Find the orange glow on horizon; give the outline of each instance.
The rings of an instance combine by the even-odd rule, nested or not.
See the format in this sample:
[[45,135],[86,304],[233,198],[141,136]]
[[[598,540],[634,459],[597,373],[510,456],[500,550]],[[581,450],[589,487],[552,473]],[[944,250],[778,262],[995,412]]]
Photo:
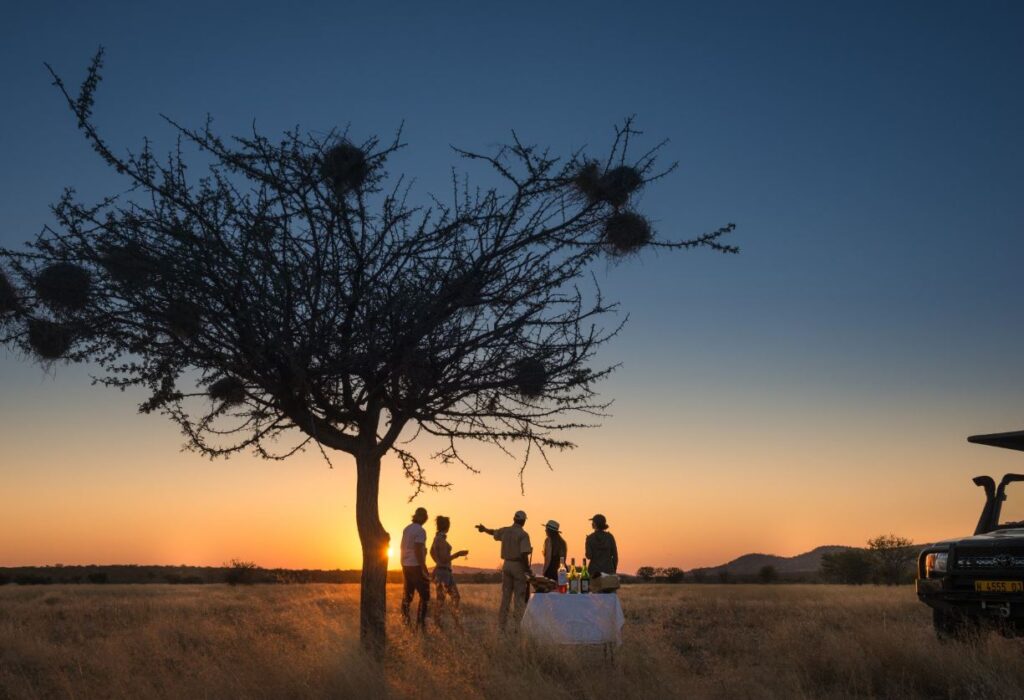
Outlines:
[[[430,539],[437,514],[452,518],[449,540],[455,550],[469,549],[473,557],[457,563],[484,569],[499,566],[498,544],[473,528],[478,522],[493,528],[510,523],[515,510],[526,510],[537,563],[541,560],[544,522],[558,520],[572,556],[581,559],[590,515],[604,513],[619,544],[622,572],[634,572],[640,565],[694,567],[716,565],[751,551],[791,556],[827,544],[862,545],[869,537],[890,531],[922,543],[971,532],[982,503],[970,476],[1021,470],[1020,454],[967,444],[960,414],[951,414],[895,432],[890,427],[912,411],[913,396],[873,410],[858,430],[850,430],[850,408],[821,404],[792,431],[794,408],[708,404],[690,409],[682,402],[655,411],[656,390],[645,386],[639,395],[621,393],[615,418],[603,429],[574,435],[579,449],[553,455],[554,471],[532,464],[521,495],[517,462],[482,448],[466,452],[482,473],[427,462],[430,478],[455,483],[453,490],[428,491],[409,504],[410,489],[396,460],[384,461],[380,501],[381,521],[393,539],[387,557],[394,558],[401,533],[416,506],[427,507]],[[213,462],[180,450],[180,437],[169,422],[132,414],[136,397],[97,391],[78,368],[63,368],[60,380],[25,389],[17,406],[0,405],[5,444],[0,466],[4,497],[0,511],[0,566],[121,563],[219,566],[235,557],[267,568],[357,569],[363,560],[355,524],[355,476],[345,455],[332,456],[332,470],[314,450],[279,463],[244,455]],[[59,410],[63,416],[59,441],[46,433]],[[995,419],[984,419],[975,432],[1005,427]],[[417,439],[416,454],[430,455],[432,445]],[[741,436],[731,427],[744,422],[749,426]],[[737,413],[758,411],[757,421]]]

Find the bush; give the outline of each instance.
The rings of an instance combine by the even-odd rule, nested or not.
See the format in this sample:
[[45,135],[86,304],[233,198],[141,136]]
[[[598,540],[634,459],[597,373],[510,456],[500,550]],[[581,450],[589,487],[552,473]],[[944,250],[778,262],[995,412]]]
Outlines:
[[24,573],[15,575],[14,582],[19,585],[47,585],[53,583],[53,579],[50,577],[32,573]]
[[89,583],[96,584],[104,584],[108,583],[109,577],[107,572],[92,572],[87,575],[87,579]]
[[637,570],[636,575],[638,578],[646,582],[650,581],[654,578],[655,574],[655,568],[650,566],[642,566]]
[[254,582],[256,572],[258,567],[254,562],[236,559],[232,559],[227,565],[227,570],[225,574],[225,582],[232,586],[241,584],[246,585]]
[[823,579],[837,583],[858,585],[866,583],[871,579],[873,571],[873,561],[871,556],[868,552],[858,549],[848,549],[843,551],[827,553],[822,556],[820,572]]
[[0,586],[5,585],[11,581],[10,577],[4,573],[0,573]]
[[912,580],[914,576],[913,565],[916,559],[916,552],[911,539],[889,534],[876,537],[868,540],[867,545],[873,560],[876,581],[890,585],[896,585],[902,582]]
[[778,573],[776,569],[773,565],[765,565],[758,571],[758,578],[761,583],[772,583],[778,580]]

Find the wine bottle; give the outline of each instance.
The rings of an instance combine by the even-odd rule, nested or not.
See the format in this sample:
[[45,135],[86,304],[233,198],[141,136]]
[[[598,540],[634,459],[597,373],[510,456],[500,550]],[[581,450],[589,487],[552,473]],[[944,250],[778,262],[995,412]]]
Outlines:
[[578,571],[575,564],[575,558],[572,558],[571,563],[571,567],[569,571],[568,578],[569,594],[578,594],[580,581]]
[[565,563],[565,556],[560,557],[560,564],[557,571],[558,583],[558,592],[563,594],[567,593],[568,587],[568,572]]
[[590,593],[590,576],[586,558],[583,558],[582,572],[580,576],[580,592],[584,594]]

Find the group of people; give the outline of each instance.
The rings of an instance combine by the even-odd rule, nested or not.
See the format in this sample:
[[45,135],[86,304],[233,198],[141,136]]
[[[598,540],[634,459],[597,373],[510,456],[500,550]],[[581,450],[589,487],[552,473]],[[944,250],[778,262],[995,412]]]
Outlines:
[[[410,608],[415,595],[420,596],[416,624],[421,629],[425,624],[429,609],[431,581],[436,589],[436,619],[440,625],[444,609],[450,609],[455,623],[460,624],[458,587],[453,576],[452,561],[469,554],[468,550],[454,551],[447,538],[451,523],[447,516],[436,516],[436,531],[428,551],[426,531],[423,526],[428,520],[427,509],[420,507],[414,511],[411,523],[403,531],[400,552],[404,583],[404,592],[401,608],[404,623],[412,624]],[[528,580],[532,574],[532,546],[529,534],[525,529],[526,512],[516,511],[511,525],[495,529],[488,528],[481,524],[476,525],[477,531],[490,535],[500,543],[502,590],[499,612],[499,627],[505,629],[513,602],[516,621],[521,619],[530,595]],[[604,515],[596,514],[590,520],[594,530],[585,539],[585,555],[589,562],[588,569],[591,577],[616,573],[618,564],[617,546]],[[543,553],[543,576],[557,581],[559,565],[567,555],[567,546],[557,521],[549,520],[545,525],[545,539]],[[427,553],[435,564],[432,575],[427,564]]]

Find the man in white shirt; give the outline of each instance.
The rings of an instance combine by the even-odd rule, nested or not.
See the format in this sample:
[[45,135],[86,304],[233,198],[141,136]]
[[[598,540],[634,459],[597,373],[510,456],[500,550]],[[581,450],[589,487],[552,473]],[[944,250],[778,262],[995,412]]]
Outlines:
[[425,530],[422,526],[428,519],[426,508],[418,507],[412,517],[412,522],[404,529],[401,542],[400,552],[404,581],[404,593],[401,609],[404,622],[410,624],[410,607],[414,594],[418,592],[420,600],[417,617],[417,629],[422,629],[425,624],[430,596],[430,580],[426,560],[426,544],[427,538]]

